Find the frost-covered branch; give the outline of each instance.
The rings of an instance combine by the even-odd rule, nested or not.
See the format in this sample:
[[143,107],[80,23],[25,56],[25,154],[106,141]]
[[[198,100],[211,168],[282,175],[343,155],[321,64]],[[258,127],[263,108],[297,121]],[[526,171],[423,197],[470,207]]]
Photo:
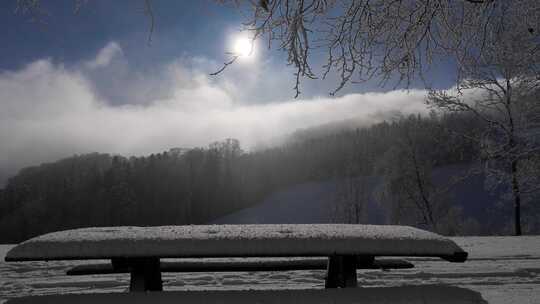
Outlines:
[[[468,55],[482,53],[491,30],[497,26],[498,16],[502,11],[500,1],[434,0],[310,0],[270,0],[260,1],[220,0],[221,3],[231,3],[251,13],[251,17],[245,22],[245,29],[254,33],[256,37],[266,37],[270,46],[275,45],[281,50],[287,53],[287,62],[295,68],[296,81],[295,88],[298,95],[300,82],[305,78],[324,78],[331,73],[337,75],[339,80],[331,94],[335,94],[350,83],[358,83],[377,78],[382,85],[392,82],[396,85],[410,86],[415,78],[425,80],[424,73],[432,64],[437,54],[456,55],[458,63],[463,63]],[[324,55],[324,63],[319,67],[313,66],[315,53]],[[540,6],[536,1],[529,0],[522,3],[533,11]]]
[[458,81],[455,90],[431,91],[428,97],[428,104],[437,109],[447,112],[468,112],[473,114],[485,123],[486,129],[477,137],[481,147],[481,160],[484,165],[484,171],[490,179],[493,189],[502,184],[509,186],[515,211],[515,234],[521,235],[521,218],[520,214],[521,204],[526,194],[538,191],[537,186],[540,182],[540,166],[536,165],[540,156],[539,149],[540,109],[538,101],[540,96],[540,37],[537,32],[540,27],[540,4],[526,1],[498,3],[488,17],[494,22],[485,30],[480,41],[478,36],[472,36],[482,48],[475,52],[458,49],[456,58],[460,60]]

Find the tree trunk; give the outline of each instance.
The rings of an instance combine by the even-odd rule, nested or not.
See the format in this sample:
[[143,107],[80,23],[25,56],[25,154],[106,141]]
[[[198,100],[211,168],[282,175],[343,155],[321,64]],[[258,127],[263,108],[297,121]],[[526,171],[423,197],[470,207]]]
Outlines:
[[514,200],[514,231],[516,236],[522,235],[521,224],[521,214],[520,216],[521,210],[520,211],[521,203],[521,197],[518,179],[517,176],[517,160],[513,160],[511,164],[512,187],[512,191]]
[[432,202],[428,198],[427,192],[424,186],[424,182],[420,172],[421,169],[419,167],[416,156],[416,153],[413,149],[412,154],[412,158],[415,172],[416,182],[420,196],[422,200],[425,210],[421,210],[427,217],[429,221],[427,224],[431,226],[432,229],[436,232],[438,232],[436,223],[434,219],[432,208]]

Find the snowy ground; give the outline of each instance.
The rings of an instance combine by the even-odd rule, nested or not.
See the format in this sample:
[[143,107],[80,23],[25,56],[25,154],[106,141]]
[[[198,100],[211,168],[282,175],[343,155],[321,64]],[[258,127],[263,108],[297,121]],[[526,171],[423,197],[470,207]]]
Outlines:
[[[394,287],[408,285],[437,285],[441,284],[457,286],[480,292],[489,303],[540,303],[540,236],[527,236],[525,237],[473,237],[453,238],[457,243],[470,253],[470,260],[462,264],[449,263],[441,260],[425,259],[410,259],[417,266],[413,269],[388,271],[371,270],[358,272],[359,285],[367,287]],[[30,295],[42,295],[64,293],[124,292],[128,286],[129,274],[113,275],[70,277],[64,275],[65,270],[81,262],[43,262],[3,263],[3,258],[10,245],[0,245],[0,303],[9,298]],[[171,290],[279,289],[306,289],[310,288],[323,289],[325,271],[287,271],[289,272],[215,273],[164,274],[164,289]]]

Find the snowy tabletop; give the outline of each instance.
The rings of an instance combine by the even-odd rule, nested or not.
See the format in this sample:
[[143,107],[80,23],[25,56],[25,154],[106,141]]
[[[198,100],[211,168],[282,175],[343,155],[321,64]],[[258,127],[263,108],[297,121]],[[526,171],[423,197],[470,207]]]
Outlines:
[[26,241],[16,246],[7,253],[5,261],[83,259],[101,259],[125,257],[149,257],[172,258],[203,257],[261,257],[284,256],[328,256],[336,254],[348,255],[399,256],[431,256],[438,257],[464,254],[463,250],[450,239],[427,231],[405,226],[334,224],[285,224],[281,225],[201,225],[145,227],[107,227],[75,229],[46,234]]

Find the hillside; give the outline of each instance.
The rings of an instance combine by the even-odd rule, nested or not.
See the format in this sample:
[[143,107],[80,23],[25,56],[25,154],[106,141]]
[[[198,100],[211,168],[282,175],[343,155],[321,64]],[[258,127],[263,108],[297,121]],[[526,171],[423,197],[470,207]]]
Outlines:
[[[0,192],[0,242],[17,242],[47,232],[80,227],[130,225],[140,226],[194,224],[225,221],[254,222],[312,222],[383,223],[411,225],[449,235],[470,234],[510,234],[512,229],[514,211],[507,163],[500,161],[486,161],[478,141],[470,139],[485,127],[473,117],[465,115],[429,116],[412,115],[362,128],[350,129],[331,129],[324,132],[319,128],[297,132],[280,146],[245,152],[237,139],[227,139],[199,148],[175,148],[161,153],[135,157],[95,153],[74,156],[51,163],[25,168],[11,178]],[[525,193],[538,184],[538,154],[531,154],[530,158],[521,162],[519,179],[523,189],[520,224],[525,234],[540,231],[538,192]],[[217,219],[245,208],[249,209],[222,219]]]
[[[311,182],[289,187],[270,195],[262,201],[254,206],[221,217],[210,222],[214,224],[283,223],[319,223],[348,222],[336,208],[336,204],[339,204],[339,188],[344,180],[334,180],[322,182]],[[501,196],[489,191],[484,188],[484,175],[475,175],[455,185],[448,191],[453,205],[461,209],[461,221],[470,223],[474,222],[479,225],[472,227],[462,227],[461,234],[486,234],[497,230],[496,223],[503,223],[509,220],[505,207],[498,207]],[[365,215],[360,223],[375,224],[391,223],[390,214],[378,201],[378,192],[382,187],[383,177],[368,177],[363,179],[370,191]],[[432,173],[435,185],[443,187],[454,177],[465,173],[470,166],[464,165],[454,165],[434,169]],[[355,182],[360,183],[362,178],[358,178]],[[489,221],[486,221],[486,215],[489,215]]]

